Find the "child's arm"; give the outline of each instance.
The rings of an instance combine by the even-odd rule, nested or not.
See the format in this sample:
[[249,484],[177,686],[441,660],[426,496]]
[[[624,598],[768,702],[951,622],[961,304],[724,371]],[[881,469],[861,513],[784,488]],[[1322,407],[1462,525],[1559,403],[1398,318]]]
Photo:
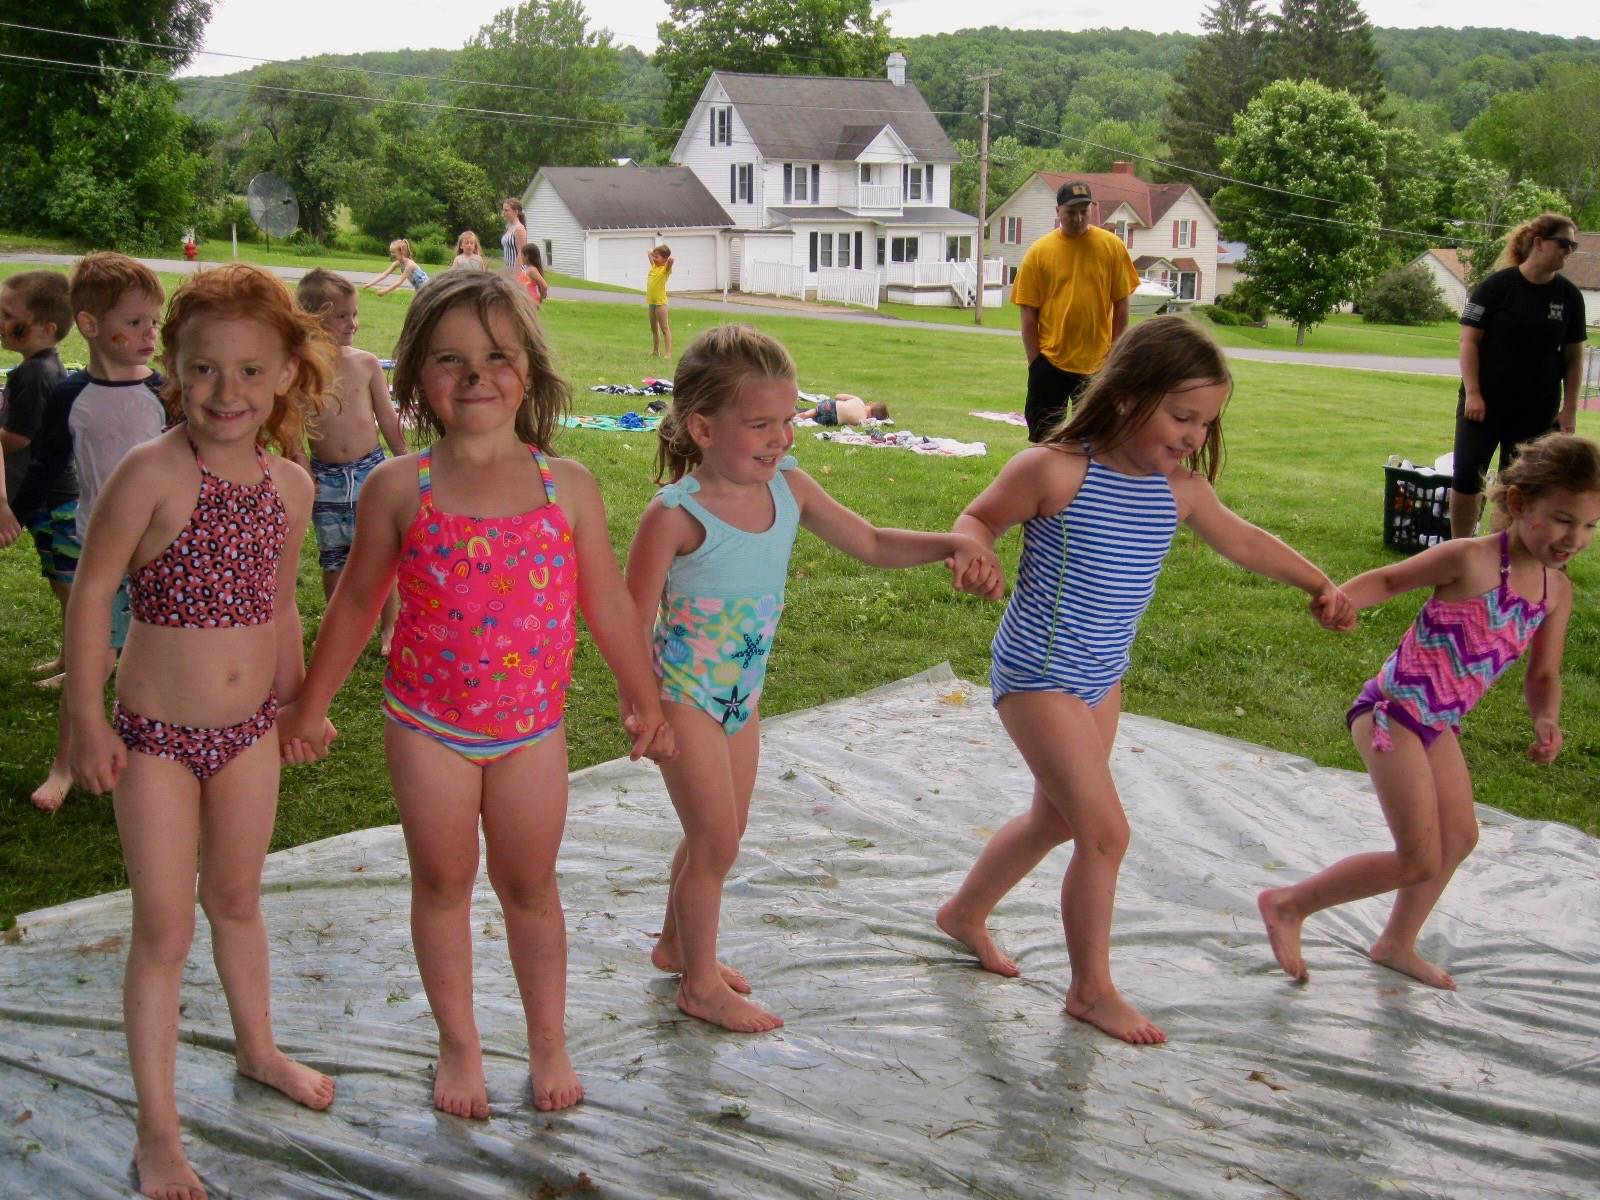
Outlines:
[[578,605],[602,654],[615,677],[624,709],[623,724],[631,739],[630,759],[648,756],[658,762],[676,757],[675,739],[662,709],[644,627],[637,607],[619,572],[611,545],[602,497],[591,473],[571,459],[555,459],[550,466],[558,476],[557,488],[572,526],[579,564]]
[[8,502],[3,469],[0,469],[0,550],[9,547],[20,535],[21,530],[20,525]]
[[1182,518],[1198,536],[1222,556],[1252,572],[1302,590],[1311,597],[1311,612],[1328,629],[1347,630],[1355,626],[1355,608],[1346,595],[1316,566],[1275,536],[1243,519],[1222,504],[1208,480],[1193,472],[1176,474],[1170,477]]
[[1554,761],[1562,749],[1563,736],[1558,722],[1562,698],[1561,669],[1568,622],[1571,613],[1573,588],[1564,572],[1546,571],[1550,593],[1546,617],[1533,637],[1524,684],[1525,696],[1536,737],[1528,750],[1532,761],[1546,764]]
[[636,610],[648,646],[673,558],[693,549],[691,540],[698,529],[694,519],[678,508],[670,508],[653,499],[642,514],[629,550],[625,575],[626,586]]
[[811,476],[798,468],[785,474],[800,510],[800,525],[837,549],[869,565],[884,568],[905,568],[944,560],[958,582],[970,574],[992,584],[999,572],[991,542],[985,542],[960,529],[948,533],[877,527],[832,498]]
[[[393,283],[386,288],[376,291],[379,296],[390,294],[406,284],[409,277],[415,268],[415,263],[409,259],[402,259],[393,264],[389,270],[399,270]],[[373,280],[374,286],[379,280]],[[386,271],[385,276],[390,272]]]
[[374,289],[380,283],[401,266],[400,260],[395,260],[379,275],[369,281],[361,286],[363,290]]
[[418,503],[415,463],[408,459],[394,459],[376,469],[364,484],[357,502],[356,534],[348,562],[325,612],[312,655],[296,700],[280,709],[278,724],[280,744],[290,762],[310,761],[326,753],[325,728],[328,709],[366,645],[391,588],[400,556],[404,525],[415,512]]
[[1395,597],[1420,588],[1438,588],[1451,586],[1468,571],[1475,546],[1474,538],[1441,543],[1412,557],[1364,572],[1347,581],[1341,588],[1357,610],[1378,606]]
[[127,761],[127,749],[111,727],[105,713],[105,686],[110,665],[111,611],[115,595],[169,482],[161,468],[157,446],[136,447],[113,472],[99,496],[81,553],[67,609],[64,643],[66,652],[65,717],[71,727],[70,763],[73,776],[84,789],[98,794],[111,791]]
[[288,520],[283,548],[279,558],[274,605],[274,623],[277,640],[274,689],[280,703],[292,703],[299,694],[305,677],[305,658],[302,626],[296,598],[296,588],[301,548],[309,523],[315,486],[303,467],[295,465],[272,470],[273,480],[285,505]]
[[392,455],[397,458],[409,453],[399,415],[391,399],[386,379],[381,364],[376,356],[369,356],[368,368],[369,372],[368,391],[374,417],[381,433]]

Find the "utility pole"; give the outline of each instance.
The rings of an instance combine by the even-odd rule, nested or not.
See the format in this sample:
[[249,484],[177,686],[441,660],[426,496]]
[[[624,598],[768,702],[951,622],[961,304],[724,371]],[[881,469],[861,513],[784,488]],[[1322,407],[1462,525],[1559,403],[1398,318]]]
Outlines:
[[984,237],[987,215],[988,144],[990,116],[990,81],[1000,75],[1001,71],[989,71],[968,80],[981,80],[983,87],[983,105],[981,117],[980,168],[977,233],[973,242],[973,256],[975,280],[974,325],[982,325],[985,294],[984,265]]

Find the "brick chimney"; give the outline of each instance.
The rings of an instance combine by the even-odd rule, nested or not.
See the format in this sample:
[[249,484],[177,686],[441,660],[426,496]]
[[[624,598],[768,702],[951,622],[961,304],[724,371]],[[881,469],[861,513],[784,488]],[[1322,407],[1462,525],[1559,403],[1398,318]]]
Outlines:
[[1124,161],[1117,161],[1112,164],[1112,173],[1120,175],[1135,175],[1135,167],[1132,162]]
[[888,80],[896,87],[901,87],[905,85],[907,58],[901,53],[897,50],[888,55],[886,62]]

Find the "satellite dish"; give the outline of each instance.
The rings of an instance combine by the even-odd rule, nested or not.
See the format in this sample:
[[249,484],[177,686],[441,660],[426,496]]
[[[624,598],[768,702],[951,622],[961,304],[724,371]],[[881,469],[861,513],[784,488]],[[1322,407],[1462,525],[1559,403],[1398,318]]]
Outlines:
[[255,175],[248,184],[246,199],[251,217],[268,238],[269,244],[271,237],[288,238],[298,228],[299,210],[297,199],[290,185],[280,177],[270,172],[262,172]]

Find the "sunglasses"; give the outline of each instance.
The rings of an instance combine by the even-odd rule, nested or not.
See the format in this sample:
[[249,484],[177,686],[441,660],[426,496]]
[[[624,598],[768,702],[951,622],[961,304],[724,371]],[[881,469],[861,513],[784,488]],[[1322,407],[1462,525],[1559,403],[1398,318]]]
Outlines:
[[1557,245],[1565,251],[1570,252],[1576,249],[1578,245],[1577,241],[1571,238],[1563,237],[1550,237],[1542,239]]

